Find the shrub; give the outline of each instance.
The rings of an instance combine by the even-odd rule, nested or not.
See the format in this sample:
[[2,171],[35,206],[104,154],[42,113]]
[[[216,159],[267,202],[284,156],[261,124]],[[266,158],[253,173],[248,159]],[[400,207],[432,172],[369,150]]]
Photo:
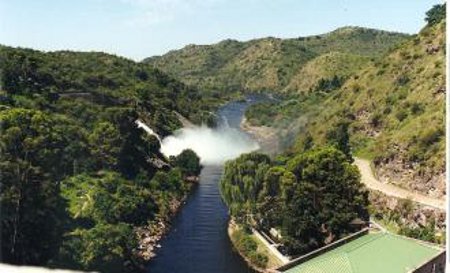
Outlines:
[[390,106],[388,104],[383,111],[383,114],[388,115],[386,114],[390,114],[392,110]]
[[236,247],[241,253],[251,261],[251,263],[261,268],[266,268],[268,260],[267,256],[257,251],[258,246],[254,239],[248,234],[242,230],[238,230],[233,233],[232,237]]
[[396,117],[400,122],[404,120],[408,115],[408,113],[403,109],[399,110],[396,114]]
[[268,260],[268,258],[267,256],[260,253],[255,252],[251,252],[249,256],[250,261],[259,267],[264,268],[266,268]]
[[171,158],[171,163],[175,166],[180,168],[184,176],[195,176],[199,175],[202,167],[200,163],[200,159],[196,153],[190,149],[186,149],[181,152],[178,156],[174,157]]
[[381,125],[382,121],[382,115],[379,113],[373,113],[370,119],[370,122],[372,126],[377,127]]
[[400,77],[399,75],[395,81],[395,84],[398,86],[403,86],[407,84],[410,80],[408,76],[404,75],[400,75]]
[[412,114],[416,115],[424,112],[424,110],[422,104],[417,102],[413,102],[411,106],[411,110]]
[[430,128],[422,133],[420,137],[421,143],[424,146],[429,146],[438,141],[444,134],[444,133],[443,129],[439,128],[438,129],[434,128]]

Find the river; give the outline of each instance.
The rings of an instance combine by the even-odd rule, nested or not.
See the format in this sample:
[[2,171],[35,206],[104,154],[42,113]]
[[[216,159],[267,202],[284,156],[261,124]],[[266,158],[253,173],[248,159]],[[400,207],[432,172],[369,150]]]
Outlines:
[[[200,175],[199,185],[195,188],[188,198],[185,204],[172,222],[172,227],[167,236],[162,239],[161,243],[162,247],[156,252],[157,256],[149,263],[147,273],[241,273],[254,272],[245,262],[233,248],[227,233],[227,228],[229,217],[226,205],[222,202],[218,186],[223,170],[223,165],[205,165]],[[221,126],[228,126],[238,129],[245,110],[248,106],[262,99],[256,96],[250,96],[246,101],[230,102],[217,111],[221,121]]]

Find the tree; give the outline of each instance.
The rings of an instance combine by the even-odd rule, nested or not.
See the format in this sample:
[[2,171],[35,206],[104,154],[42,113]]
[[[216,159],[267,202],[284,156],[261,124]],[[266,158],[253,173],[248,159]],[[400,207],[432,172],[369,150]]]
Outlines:
[[177,156],[173,158],[172,159],[172,164],[176,167],[180,168],[180,169],[185,176],[198,176],[200,173],[202,167],[200,163],[200,159],[194,151],[190,149],[185,149]]
[[344,153],[334,147],[325,146],[311,149],[290,159],[285,166],[273,166],[269,158],[257,153],[244,154],[235,160],[226,163],[223,177],[220,185],[222,197],[230,209],[231,215],[242,225],[252,225],[267,230],[274,228],[281,230],[283,243],[291,255],[303,254],[323,245],[328,241],[340,237],[346,233],[354,231],[351,221],[357,218],[368,220],[368,194],[360,180],[358,169],[350,163]]
[[118,161],[118,156],[120,151],[121,141],[119,132],[113,124],[109,122],[101,122],[96,124],[92,132],[88,138],[92,155],[100,169],[115,169],[117,165]]
[[79,175],[66,179],[61,186],[62,196],[67,200],[71,216],[75,219],[87,219],[91,222],[116,224],[120,222],[135,225],[143,225],[154,218],[158,210],[157,206],[149,190],[140,187],[134,183],[121,177],[120,174],[113,172],[104,172],[98,177],[94,177],[84,174]]
[[247,218],[248,215],[254,213],[259,193],[263,187],[264,177],[270,165],[271,161],[267,155],[254,152],[248,154],[244,154],[232,161],[226,162],[224,172],[220,184],[220,188],[222,197],[229,208],[232,215],[239,218]]
[[182,183],[183,175],[179,168],[166,168],[165,157],[159,152],[160,142],[137,127],[134,121],[141,117],[154,117],[152,126],[166,134],[181,126],[174,111],[187,116],[199,116],[214,109],[219,100],[206,100],[195,90],[178,82],[150,65],[103,53],[85,53],[66,51],[44,53],[34,50],[0,46],[0,153],[1,261],[14,264],[55,265],[64,252],[58,252],[59,248],[65,249],[75,264],[59,263],[59,265],[91,270],[122,271],[127,250],[138,245],[128,235],[136,225],[146,225],[156,217],[167,218],[173,209],[173,205],[184,197],[190,187]]
[[65,175],[74,173],[78,170],[83,169],[82,165],[86,156],[84,131],[63,118],[51,116],[40,111],[20,109],[11,109],[0,112],[0,156],[1,160],[0,169],[2,184],[0,196],[2,235],[2,245],[3,261],[10,263],[25,264],[43,264],[55,253],[61,240],[64,222],[66,218],[63,199],[59,195],[59,182]]
[[334,146],[345,154],[349,162],[353,162],[353,158],[351,153],[350,140],[349,132],[348,131],[349,123],[345,121],[341,122],[339,122],[335,127],[330,129],[326,134],[326,139],[328,144]]
[[293,173],[299,182],[294,185],[294,194],[289,203],[285,204],[287,208],[284,218],[283,229],[285,234],[290,237],[287,243],[294,252],[300,252],[295,248],[300,247],[300,251],[313,248],[324,244],[325,237],[337,237],[352,230],[350,222],[357,217],[368,221],[368,194],[360,180],[360,175],[356,167],[350,163],[342,152],[332,147],[320,147],[295,157],[287,165],[287,170]]
[[[72,232],[68,236],[61,249],[58,259],[52,263],[57,266],[62,266],[74,269],[85,270],[95,270],[103,272],[125,272],[127,271],[134,272],[132,267],[136,265],[132,251],[137,242],[132,225],[121,223],[113,225],[105,223],[101,223],[89,229],[77,229]],[[129,268],[124,268],[124,264],[128,264]]]
[[426,16],[425,21],[427,22],[428,26],[436,25],[437,24],[441,21],[446,18],[446,3],[442,4],[438,4],[433,6],[430,10],[426,12]]

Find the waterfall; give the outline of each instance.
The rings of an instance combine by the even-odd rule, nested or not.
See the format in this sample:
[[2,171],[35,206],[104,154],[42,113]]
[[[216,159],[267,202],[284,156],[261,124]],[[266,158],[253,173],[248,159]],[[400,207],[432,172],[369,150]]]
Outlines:
[[145,129],[143,130],[147,132],[147,133],[156,137],[161,144],[162,142],[162,141],[159,135],[155,133],[152,129],[140,120],[136,120],[135,123],[137,124],[138,128],[140,128]]
[[259,149],[259,145],[247,135],[235,128],[230,127],[225,117],[221,126],[217,128],[210,128],[206,126],[197,126],[193,125],[187,128],[182,128],[174,132],[173,134],[162,139],[148,126],[140,120],[136,120],[137,127],[144,129],[147,133],[156,136],[161,144],[160,152],[167,156],[176,156],[186,149],[192,149],[200,158],[202,164],[211,165],[218,165],[222,164],[226,161],[237,157],[243,153],[247,153]]

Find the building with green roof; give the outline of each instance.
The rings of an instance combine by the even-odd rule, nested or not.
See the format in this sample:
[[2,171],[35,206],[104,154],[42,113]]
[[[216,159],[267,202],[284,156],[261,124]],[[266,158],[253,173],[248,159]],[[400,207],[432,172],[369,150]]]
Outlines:
[[297,273],[400,273],[419,272],[440,273],[445,271],[445,251],[440,247],[420,241],[384,232],[370,233],[366,232],[354,237],[341,242],[334,246],[326,247],[318,251],[312,255],[306,255],[295,260],[279,268],[276,272]]

